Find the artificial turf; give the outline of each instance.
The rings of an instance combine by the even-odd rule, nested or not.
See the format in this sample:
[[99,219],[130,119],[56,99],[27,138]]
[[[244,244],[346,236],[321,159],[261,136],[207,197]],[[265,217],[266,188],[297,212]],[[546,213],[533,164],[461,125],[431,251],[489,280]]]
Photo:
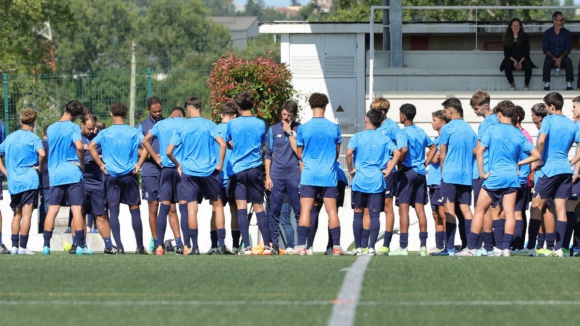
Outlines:
[[[61,253],[54,253],[49,256],[0,256],[0,325],[38,324],[43,326],[58,325],[157,325],[180,324],[209,325],[249,325],[266,324],[289,325],[327,325],[333,307],[330,301],[336,299],[348,268],[354,263],[355,257],[329,257],[320,255],[302,257],[182,256],[166,255],[162,257],[129,255],[109,256],[100,255],[79,257]],[[575,280],[580,266],[580,258],[514,258],[396,257],[377,257],[372,258],[364,277],[363,287],[356,315],[356,325],[476,325],[511,324],[516,325],[575,324],[575,310],[580,306],[580,282]],[[517,304],[489,305],[497,302],[570,301],[565,305]],[[432,306],[427,304],[434,302],[450,304]]]

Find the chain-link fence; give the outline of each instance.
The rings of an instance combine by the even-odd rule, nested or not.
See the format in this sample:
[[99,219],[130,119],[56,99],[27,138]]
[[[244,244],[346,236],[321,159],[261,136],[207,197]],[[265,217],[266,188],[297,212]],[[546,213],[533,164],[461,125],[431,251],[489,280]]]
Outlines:
[[[28,107],[37,110],[39,114],[37,125],[39,134],[42,127],[58,120],[64,109],[64,105],[71,100],[77,100],[87,107],[91,108],[100,121],[104,121],[107,126],[111,124],[111,120],[109,116],[109,108],[112,103],[119,102],[125,103],[129,108],[131,101],[131,71],[121,70],[117,71],[104,71],[89,73],[15,74],[3,73],[3,89],[0,93],[0,104],[3,108],[2,115],[6,125],[7,134],[19,128],[19,120],[18,115],[21,110]],[[166,112],[177,105],[182,107],[187,97],[198,96],[206,103],[208,99],[209,93],[206,83],[211,67],[196,68],[175,70],[156,70],[152,69],[138,70],[135,77],[134,120],[136,124],[147,116],[146,99],[152,96],[160,97]],[[207,109],[205,113],[209,117],[210,113]],[[131,120],[128,116],[127,123]]]

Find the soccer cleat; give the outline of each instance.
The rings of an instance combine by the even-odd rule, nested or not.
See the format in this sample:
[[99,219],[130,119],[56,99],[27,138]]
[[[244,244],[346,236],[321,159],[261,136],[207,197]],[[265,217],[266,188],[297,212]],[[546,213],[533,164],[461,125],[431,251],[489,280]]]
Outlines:
[[383,255],[388,256],[390,252],[390,248],[385,246],[381,246],[381,248],[376,252],[380,255]]
[[510,249],[503,249],[502,251],[502,255],[500,256],[505,257],[509,257],[511,256],[511,252]]
[[553,250],[551,254],[552,257],[558,257],[560,258],[564,257],[564,253],[562,249],[557,249],[559,250]]
[[0,244],[0,254],[10,254],[10,250],[8,250],[4,244]]
[[564,258],[565,257],[569,257],[571,256],[570,254],[570,250],[566,249],[567,248],[562,248]]
[[548,257],[552,256],[553,252],[553,250],[546,249],[542,248],[543,249],[537,249],[536,251],[536,255],[539,257]]
[[476,256],[479,257],[484,256],[493,257],[494,255],[493,249],[492,251],[488,251],[483,247],[481,248],[476,250]]
[[17,255],[19,250],[18,247],[12,247],[10,250],[10,254],[13,255]]
[[104,253],[106,255],[114,255],[118,254],[118,251],[116,247],[114,246],[110,247],[112,248],[105,248]]
[[240,248],[238,247],[233,247],[231,251],[233,253],[231,254],[237,255],[239,254]]
[[124,248],[118,248],[117,251],[118,251],[117,254],[124,255],[125,253]]
[[21,248],[18,250],[18,254],[21,255],[35,255],[35,252],[30,250],[31,249],[25,248]]
[[253,255],[253,251],[251,246],[250,248],[249,246],[239,251],[239,255],[245,255],[245,256],[249,255]]
[[210,250],[205,254],[208,255],[212,255],[217,254],[217,248],[210,248]]
[[361,248],[361,251],[362,255],[368,255],[369,248]]
[[294,251],[294,255],[298,255],[303,256],[307,254],[306,249],[305,247],[300,247],[302,248],[299,248]]
[[500,257],[502,254],[502,250],[496,247],[493,247],[493,256],[496,257]]
[[269,254],[274,255],[279,255],[280,253],[280,248],[277,246],[273,245],[271,248],[271,253]]
[[181,246],[176,246],[175,249],[175,254],[178,255],[184,255],[184,245],[179,245]]
[[447,250],[443,249],[436,249],[429,254],[432,256],[450,256],[449,252]]
[[374,256],[376,253],[374,248],[369,248],[367,254],[367,255]]
[[162,246],[158,246],[155,250],[155,255],[160,256],[164,255],[165,251],[163,247]]
[[44,246],[42,250],[42,255],[49,255],[50,253],[50,247],[46,246]]
[[76,254],[77,249],[77,245],[75,244],[74,243],[71,247],[70,251],[69,249],[69,254]]
[[188,255],[191,250],[191,248],[187,247],[189,246],[184,245],[183,255]]
[[352,254],[356,256],[362,256],[363,254],[362,249],[360,248],[356,248],[353,252]]
[[347,254],[339,247],[333,247],[332,254],[334,256],[342,256]]
[[389,256],[408,256],[408,252],[407,248],[398,248],[394,250],[389,252]]
[[78,246],[76,250],[76,255],[94,255],[94,252],[86,247],[80,247]]
[[306,250],[306,255],[310,256],[314,255],[313,249],[312,247],[307,249]]
[[527,257],[536,257],[537,255],[536,250],[535,248],[531,249],[524,248],[524,249],[519,250],[516,252],[514,252],[514,256]]
[[475,257],[476,251],[475,249],[470,250],[466,248],[465,247],[462,251],[455,253],[455,256],[460,257]]
[[427,248],[424,246],[422,246],[419,251],[418,255],[421,257],[427,257],[428,255]]
[[199,248],[192,248],[191,250],[190,248],[190,252],[186,255],[200,255],[200,253]]
[[574,250],[574,252],[573,256],[576,257],[580,257],[580,251],[578,251]]
[[261,248],[261,253],[259,254],[264,255],[272,255],[272,248],[269,246],[265,246]]
[[327,247],[326,252],[325,250],[325,255],[332,255],[332,247]]
[[445,248],[440,248],[434,247],[436,248],[432,248],[429,253],[431,255],[442,252],[443,251],[445,251]]
[[135,254],[142,255],[149,255],[150,253],[143,247],[139,248],[138,247],[135,251]]
[[289,247],[285,249],[285,254],[288,255],[292,255],[294,251],[293,247]]
[[233,252],[228,249],[228,248],[224,246],[221,246],[216,249],[218,255],[233,255]]

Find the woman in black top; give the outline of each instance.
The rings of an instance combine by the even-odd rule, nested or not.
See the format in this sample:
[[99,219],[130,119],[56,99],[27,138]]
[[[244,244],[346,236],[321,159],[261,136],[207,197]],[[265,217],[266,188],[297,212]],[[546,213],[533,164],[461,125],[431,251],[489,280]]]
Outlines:
[[521,21],[517,18],[513,18],[510,22],[504,34],[503,38],[504,58],[500,66],[500,70],[505,72],[505,74],[511,86],[511,90],[515,90],[515,86],[513,74],[513,70],[524,70],[525,80],[524,91],[529,90],[529,83],[531,79],[531,74],[532,68],[536,68],[529,57],[530,53],[530,44],[528,36],[524,31]]

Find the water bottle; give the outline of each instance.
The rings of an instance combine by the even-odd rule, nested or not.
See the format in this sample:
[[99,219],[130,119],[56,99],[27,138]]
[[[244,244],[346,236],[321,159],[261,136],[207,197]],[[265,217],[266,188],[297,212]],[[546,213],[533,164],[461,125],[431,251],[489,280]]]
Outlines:
[[560,68],[556,68],[556,71],[555,76],[559,76],[560,70]]

